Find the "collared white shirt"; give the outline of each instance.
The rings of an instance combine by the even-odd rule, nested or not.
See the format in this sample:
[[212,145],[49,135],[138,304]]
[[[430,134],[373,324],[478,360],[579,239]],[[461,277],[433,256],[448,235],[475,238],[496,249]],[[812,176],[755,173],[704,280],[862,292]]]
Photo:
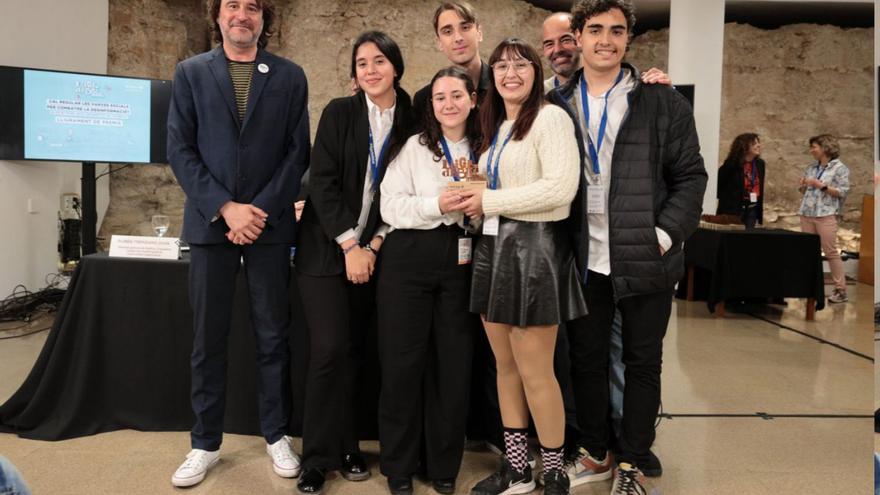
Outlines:
[[[635,86],[636,82],[630,70],[624,69],[625,73],[621,81],[608,95],[607,122],[602,144],[598,152],[600,174],[593,174],[592,161],[588,152],[585,158],[586,166],[584,172],[589,185],[602,185],[605,191],[605,212],[601,214],[587,213],[590,234],[588,270],[607,275],[611,273],[608,203],[610,189],[612,160],[615,143],[624,117],[628,109],[628,94]],[[605,94],[594,96],[588,93],[589,115],[589,136],[596,147],[601,120],[605,110]],[[575,86],[573,103],[582,131],[586,128],[586,121],[583,112],[580,87],[584,80],[580,79]],[[658,227],[654,227],[661,246],[665,251],[671,247],[672,242],[667,233]],[[584,138],[584,149],[589,150],[586,132]]]
[[[393,229],[431,230],[440,226],[457,224],[464,229],[464,218],[461,212],[441,213],[439,205],[439,196],[455,178],[445,157],[437,158],[429,148],[420,142],[420,134],[410,137],[394,160],[389,165],[381,185],[381,211],[383,220]],[[476,164],[471,161],[471,148],[467,137],[457,142],[447,141],[453,162],[469,168],[477,168]]]
[[[378,161],[382,146],[390,132],[393,124],[396,103],[389,108],[383,111],[372,101],[369,95],[365,95],[367,104],[369,125],[373,138],[374,153]],[[348,230],[334,239],[339,245],[351,238],[360,239],[362,233],[368,217],[373,197],[373,189],[372,172],[370,164],[370,158],[368,155],[367,159],[366,174],[364,182],[362,206],[356,228]],[[377,229],[374,236],[385,236],[388,230],[388,225],[382,224]]]

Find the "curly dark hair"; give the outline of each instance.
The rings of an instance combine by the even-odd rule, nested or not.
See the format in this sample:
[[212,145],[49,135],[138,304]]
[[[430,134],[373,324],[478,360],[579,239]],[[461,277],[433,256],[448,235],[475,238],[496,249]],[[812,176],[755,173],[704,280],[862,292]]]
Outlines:
[[[276,16],[275,6],[271,0],[256,0],[257,5],[261,8],[263,20],[263,29],[259,37],[257,44],[260,49],[264,49],[267,45],[270,38],[275,35],[274,24]],[[217,21],[223,0],[212,0],[209,10],[209,17],[212,24],[213,40],[219,43],[223,43],[222,33]]]
[[579,0],[573,7],[571,12],[572,16],[571,27],[573,31],[582,31],[588,19],[616,8],[620,10],[626,19],[629,39],[631,40],[633,35],[633,29],[636,23],[635,8],[631,0]]
[[[424,118],[423,131],[419,137],[420,144],[424,145],[434,153],[435,161],[439,161],[444,155],[439,143],[442,132],[441,127],[434,114],[432,98],[427,99],[427,108],[423,109]],[[428,87],[433,91],[433,84],[442,77],[453,77],[463,81],[468,95],[476,95],[476,90],[473,80],[463,68],[456,66],[452,66],[440,70],[433,77]],[[481,133],[478,122],[478,107],[470,111],[466,123],[465,136],[469,141],[472,150],[476,150],[479,145]]]
[[744,157],[748,153],[750,148],[755,142],[760,140],[759,135],[754,133],[743,133],[736,137],[731,144],[725,163],[730,162],[737,165],[741,165],[744,161]]

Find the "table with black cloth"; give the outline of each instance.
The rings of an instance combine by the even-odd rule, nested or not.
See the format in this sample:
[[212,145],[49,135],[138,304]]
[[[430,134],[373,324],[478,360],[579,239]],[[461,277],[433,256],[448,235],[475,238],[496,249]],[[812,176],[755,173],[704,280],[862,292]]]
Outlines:
[[[194,423],[190,402],[190,355],[192,348],[192,315],[188,298],[188,260],[172,261],[113,258],[100,254],[84,257],[73,276],[46,343],[24,384],[0,409],[0,431],[14,433],[24,438],[58,440],[122,429],[149,431],[189,431]],[[228,356],[225,433],[260,435],[257,405],[258,371],[243,267],[237,279]],[[291,306],[291,403],[290,434],[300,437],[308,353],[308,335],[292,267],[289,294]],[[360,438],[377,439],[376,413],[379,389],[379,368],[376,345],[375,322],[369,324],[358,392]],[[480,419],[471,417],[471,424]]]
[[819,235],[776,229],[728,230],[714,230],[699,228],[685,243],[684,250],[687,269],[685,277],[679,285],[678,296],[693,300],[706,300],[710,310],[723,317],[725,300],[738,300],[756,298],[807,298],[806,319],[813,320],[815,310],[824,308],[824,284]]

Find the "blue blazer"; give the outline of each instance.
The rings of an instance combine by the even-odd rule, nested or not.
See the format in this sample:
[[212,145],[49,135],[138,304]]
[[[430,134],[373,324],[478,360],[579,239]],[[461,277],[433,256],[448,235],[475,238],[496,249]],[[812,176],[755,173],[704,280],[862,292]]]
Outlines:
[[229,242],[225,237],[228,227],[222,217],[212,221],[227,201],[252,204],[268,213],[267,225],[257,243],[292,244],[295,240],[295,220],[293,204],[299,191],[302,175],[308,167],[310,150],[307,81],[301,66],[260,49],[256,57],[251,89],[244,119],[240,124],[231,79],[222,45],[213,50],[180,62],[175,69],[168,120],[167,152],[172,169],[186,196],[182,238],[192,244],[217,244]]

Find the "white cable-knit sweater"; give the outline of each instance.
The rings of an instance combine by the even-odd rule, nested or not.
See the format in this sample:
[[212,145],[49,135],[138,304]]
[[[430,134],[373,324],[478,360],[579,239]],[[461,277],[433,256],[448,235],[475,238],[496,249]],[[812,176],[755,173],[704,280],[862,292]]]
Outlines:
[[[570,117],[562,108],[546,103],[540,111],[527,135],[520,141],[511,139],[501,154],[499,168],[499,190],[485,190],[483,197],[483,209],[486,216],[499,215],[519,221],[542,222],[563,220],[569,216],[571,202],[577,192],[580,170],[580,157],[573,124]],[[494,160],[514,122],[509,120],[501,124]],[[479,166],[482,173],[486,174],[488,151],[480,157]]]

